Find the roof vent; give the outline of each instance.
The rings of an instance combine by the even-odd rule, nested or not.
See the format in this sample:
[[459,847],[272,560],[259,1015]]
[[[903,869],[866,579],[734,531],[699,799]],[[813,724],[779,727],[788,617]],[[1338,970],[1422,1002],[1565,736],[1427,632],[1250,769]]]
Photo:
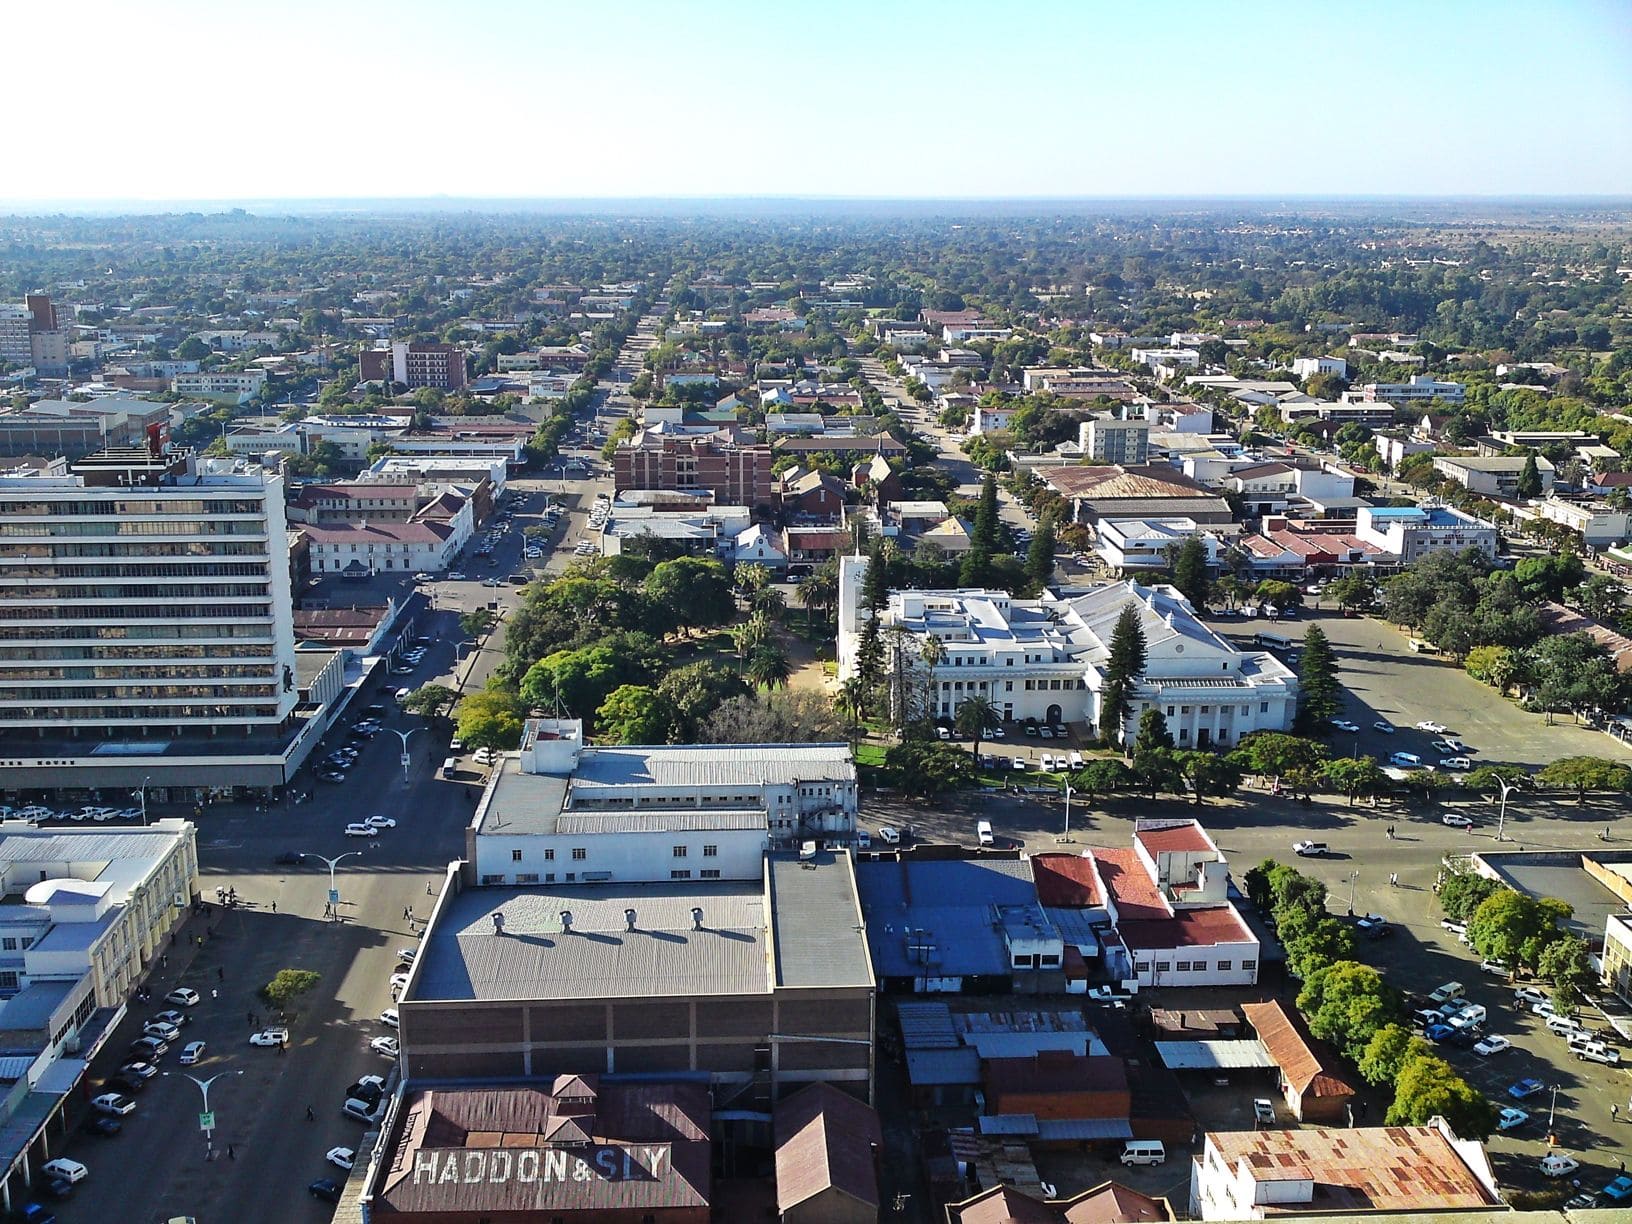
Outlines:
[[495,911],[491,916],[493,927],[493,932],[495,936],[501,936],[504,932],[504,916],[502,911]]
[[628,931],[632,932],[636,930],[636,910],[633,908],[626,908],[624,912]]
[[563,928],[563,932],[570,932],[573,916],[570,910],[564,910],[559,912],[559,917]]
[[699,931],[703,929],[703,911],[701,907],[693,907],[691,911],[693,922],[693,929]]

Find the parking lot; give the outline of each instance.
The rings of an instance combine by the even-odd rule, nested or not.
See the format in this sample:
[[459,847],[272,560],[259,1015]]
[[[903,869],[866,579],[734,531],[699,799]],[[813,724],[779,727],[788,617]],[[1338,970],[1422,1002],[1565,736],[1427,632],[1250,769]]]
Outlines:
[[[1346,755],[1356,749],[1385,761],[1393,751],[1410,751],[1432,765],[1442,757],[1430,746],[1437,736],[1416,730],[1419,720],[1437,721],[1470,747],[1472,764],[1517,764],[1533,770],[1565,756],[1588,755],[1632,761],[1632,750],[1611,737],[1562,717],[1550,726],[1542,715],[1526,713],[1514,701],[1500,699],[1491,688],[1471,678],[1460,667],[1437,656],[1411,653],[1406,632],[1372,617],[1347,617],[1331,611],[1305,611],[1294,621],[1282,621],[1271,626],[1259,620],[1226,619],[1209,622],[1216,631],[1244,646],[1257,631],[1265,629],[1297,641],[1310,624],[1318,624],[1329,638],[1340,662],[1340,679],[1347,691],[1341,715],[1361,726],[1357,735],[1337,734],[1330,740],[1334,754]],[[1372,730],[1375,721],[1386,720],[1399,729],[1391,736]]]

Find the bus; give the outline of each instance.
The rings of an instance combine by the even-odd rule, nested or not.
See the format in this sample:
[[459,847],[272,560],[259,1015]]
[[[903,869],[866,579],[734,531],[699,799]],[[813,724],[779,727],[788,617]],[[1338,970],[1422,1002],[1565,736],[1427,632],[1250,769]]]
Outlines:
[[444,760],[441,769],[441,776],[445,779],[451,779],[456,776],[458,767],[458,761],[457,757],[449,757]]
[[1292,649],[1293,640],[1281,634],[1261,631],[1255,634],[1255,641],[1258,647],[1284,651]]

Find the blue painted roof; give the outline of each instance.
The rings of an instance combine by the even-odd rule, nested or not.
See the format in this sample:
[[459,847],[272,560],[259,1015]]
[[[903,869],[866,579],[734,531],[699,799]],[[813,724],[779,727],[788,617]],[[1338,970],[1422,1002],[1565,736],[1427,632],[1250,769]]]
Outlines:
[[1037,904],[1029,860],[982,860],[978,861],[879,862],[857,863],[857,879],[876,977],[1003,975],[1010,971],[1006,949],[993,921],[993,906]]

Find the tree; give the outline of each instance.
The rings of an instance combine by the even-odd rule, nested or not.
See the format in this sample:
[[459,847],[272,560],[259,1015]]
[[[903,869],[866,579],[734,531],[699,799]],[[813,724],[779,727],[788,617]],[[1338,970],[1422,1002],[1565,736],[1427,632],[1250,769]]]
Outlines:
[[491,680],[486,687],[468,694],[461,699],[455,710],[456,736],[469,746],[497,749],[515,748],[519,742],[528,707],[516,693]]
[[282,1012],[287,1012],[295,999],[315,989],[321,979],[317,972],[303,969],[285,968],[279,970],[270,981],[263,986],[258,993],[271,1006]]
[[1460,1138],[1484,1140],[1495,1129],[1496,1109],[1483,1095],[1470,1085],[1444,1059],[1431,1055],[1409,1055],[1402,1063],[1395,1081],[1395,1095],[1385,1118],[1386,1125],[1424,1125],[1434,1116],[1442,1117]]
[[1361,1075],[1367,1082],[1375,1085],[1392,1084],[1396,1079],[1403,1065],[1410,1058],[1431,1056],[1432,1046],[1399,1023],[1388,1023],[1377,1029],[1366,1044],[1357,1063]]
[[1193,750],[1174,753],[1174,763],[1178,774],[1189,787],[1196,805],[1201,807],[1207,797],[1223,797],[1234,793],[1240,786],[1243,772],[1238,762],[1226,755],[1204,750]]
[[1288,920],[1277,911],[1277,924],[1285,949],[1288,969],[1296,976],[1307,980],[1316,972],[1336,962],[1346,961],[1353,955],[1355,946],[1353,930],[1349,925],[1324,913],[1306,921]]
[[178,347],[176,351],[177,359],[183,361],[201,361],[211,356],[213,351],[208,344],[196,336],[188,336]]
[[1132,773],[1142,786],[1147,788],[1153,800],[1161,790],[1177,791],[1183,783],[1178,756],[1174,749],[1161,747],[1145,747],[1135,744],[1132,764]]
[[709,559],[684,557],[658,564],[644,582],[645,593],[658,605],[664,609],[677,627],[688,628],[720,625],[731,619],[735,606],[728,573],[720,562]]
[[1198,612],[1205,609],[1210,585],[1207,550],[1200,536],[1191,535],[1172,551],[1169,562],[1172,573],[1172,583]]
[[826,697],[818,692],[806,690],[769,690],[727,699],[705,718],[699,729],[698,742],[716,744],[832,743],[844,741],[845,728]]
[[744,668],[744,676],[757,686],[768,689],[784,687],[792,674],[792,666],[786,651],[776,644],[767,644],[756,649],[749,657]]
[[996,552],[998,544],[998,493],[996,475],[988,471],[984,478],[971,534],[972,544],[989,555]]
[[1311,625],[1304,634],[1299,670],[1298,721],[1307,729],[1327,727],[1340,710],[1341,688],[1337,676],[1337,660],[1323,631],[1318,625]]
[[931,797],[972,784],[974,777],[974,766],[969,755],[937,740],[909,740],[892,747],[886,751],[884,765],[897,787],[905,793],[922,797]]
[[953,722],[957,733],[971,740],[971,756],[978,761],[980,745],[986,736],[1001,725],[1001,712],[988,696],[977,694],[966,698],[957,708]]
[[753,592],[750,599],[750,608],[753,615],[766,617],[771,620],[780,620],[786,609],[786,598],[781,591],[771,587],[764,587]]
[[1123,607],[1114,626],[1101,682],[1099,718],[1100,731],[1108,743],[1126,742],[1125,723],[1131,711],[1133,694],[1144,673],[1146,662],[1146,642],[1140,615],[1132,602]]
[[836,597],[837,589],[837,575],[824,565],[801,579],[796,588],[796,597],[807,613],[807,628],[810,624],[812,613],[819,608],[825,610],[831,607]]
[[768,587],[773,579],[770,570],[764,564],[750,562],[737,565],[733,574],[733,585],[735,590],[751,602],[754,595]]
[[1508,647],[1496,645],[1481,645],[1470,648],[1463,660],[1464,669],[1475,679],[1491,685],[1504,693],[1513,673],[1513,651]]
[[1388,776],[1373,757],[1356,757],[1336,758],[1326,763],[1322,770],[1322,775],[1328,783],[1347,797],[1348,806],[1352,806],[1358,796],[1376,794],[1388,784]]
[[667,696],[658,689],[639,685],[622,685],[612,691],[596,711],[595,720],[598,736],[605,743],[650,745],[669,743],[679,721],[679,713]]
[[862,606],[876,615],[887,605],[890,586],[889,581],[889,570],[883,540],[877,540],[872,546],[864,572],[861,599]]
[[[1374,967],[1348,959],[1338,959],[1324,966],[1315,966],[1304,972],[1305,983],[1298,995],[1297,1004],[1314,1035],[1335,1045],[1353,1061],[1358,1062],[1375,1033],[1384,1026],[1398,1021],[1402,1014],[1401,998]],[[1341,929],[1349,932],[1352,947],[1352,930],[1339,922]]]
[[1368,609],[1376,599],[1377,589],[1375,582],[1364,574],[1350,574],[1336,580],[1325,587],[1325,597],[1334,601],[1341,610],[1350,611]]
[[1302,595],[1299,589],[1292,583],[1280,580],[1267,579],[1260,582],[1254,591],[1254,597],[1259,603],[1273,606],[1278,609],[1302,605]]
[[856,673],[869,690],[875,687],[883,680],[885,656],[879,620],[875,614],[866,620],[859,636],[856,658]]
[[776,642],[775,628],[769,617],[755,613],[729,631],[739,659],[746,659],[759,650],[774,646]]
[[725,701],[751,692],[750,687],[737,672],[720,662],[704,659],[670,671],[658,683],[658,690],[674,707],[677,720],[675,742],[693,742],[702,722]]
[[520,683],[520,695],[533,705],[548,708],[562,707],[588,722],[613,690],[625,684],[648,685],[660,671],[664,658],[646,635],[621,632],[603,639],[602,644],[577,649],[554,651],[528,669]]
[[1597,979],[1587,944],[1575,934],[1565,932],[1545,945],[1537,960],[1537,975],[1552,984],[1555,1007],[1564,1014],[1573,1014],[1582,995]]
[[1028,548],[1026,562],[1026,575],[1037,588],[1047,587],[1054,573],[1057,542],[1055,526],[1051,515],[1043,519],[1032,539]]
[[1162,711],[1158,706],[1151,706],[1142,711],[1140,716],[1136,741],[1137,749],[1149,751],[1160,749],[1171,750],[1175,748],[1175,742]]
[[1322,768],[1327,757],[1326,747],[1298,736],[1278,732],[1260,731],[1250,733],[1241,739],[1234,753],[1246,769],[1257,775],[1280,778],[1300,768],[1314,770]]
[[1592,574],[1570,593],[1571,600],[1587,616],[1602,623],[1613,624],[1621,612],[1624,592],[1622,586],[1616,579],[1605,574]]
[[406,711],[427,717],[434,718],[451,707],[458,698],[458,694],[454,689],[438,684],[428,684],[417,688],[400,701],[401,708]]
[[1120,761],[1107,758],[1088,761],[1071,780],[1072,789],[1088,802],[1100,796],[1116,793],[1128,789],[1134,781],[1133,776],[1127,766]]
[[1542,491],[1542,484],[1535,453],[1527,456],[1516,485],[1516,494],[1521,499],[1529,499],[1539,497]]
[[1453,920],[1465,922],[1485,900],[1501,887],[1497,881],[1471,871],[1461,871],[1448,874],[1438,889],[1438,897],[1442,910]]
[[1624,793],[1632,788],[1632,769],[1621,763],[1588,756],[1574,756],[1559,759],[1546,766],[1535,775],[1535,781],[1542,786],[1576,791],[1578,804],[1584,804],[1587,791],[1605,791]]
[[1467,933],[1470,945],[1484,958],[1500,960],[1511,966],[1535,967],[1545,946],[1558,937],[1560,924],[1570,916],[1573,907],[1557,898],[1532,898],[1509,888],[1500,888],[1480,903],[1467,920]]

